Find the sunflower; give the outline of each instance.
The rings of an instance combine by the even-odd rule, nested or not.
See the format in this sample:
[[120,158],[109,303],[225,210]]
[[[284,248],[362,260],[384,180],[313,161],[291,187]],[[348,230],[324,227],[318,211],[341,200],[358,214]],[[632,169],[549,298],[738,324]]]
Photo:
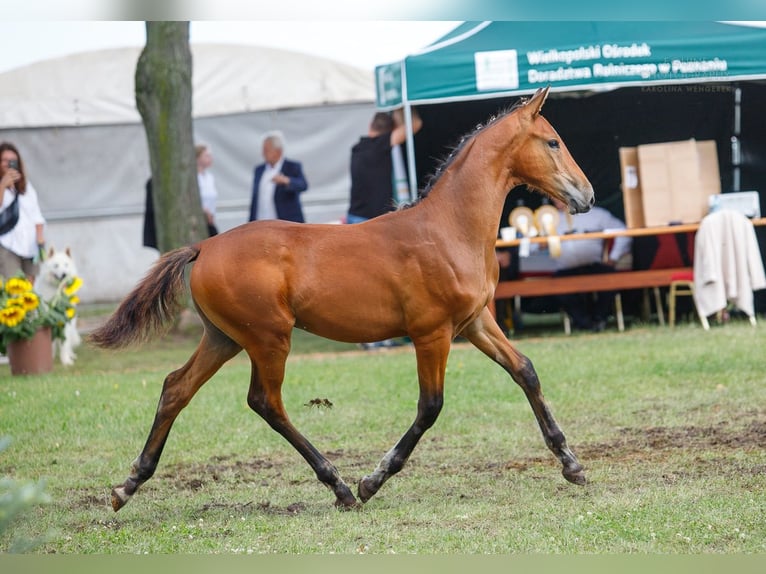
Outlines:
[[8,279],[5,285],[5,290],[9,295],[18,296],[28,292],[32,291],[33,287],[32,283],[27,279],[20,277],[13,277]]
[[39,306],[40,302],[38,295],[34,291],[29,291],[20,295],[17,299],[21,300],[22,304],[26,311],[31,311],[35,309]]
[[21,270],[17,276],[4,280],[0,276],[0,354],[5,354],[9,343],[29,339],[41,328],[49,327],[54,340],[64,338],[64,330],[67,324],[74,319],[76,312],[75,305],[79,302],[79,298],[75,293],[82,287],[82,279],[75,277],[49,299],[44,299],[35,291],[32,283]]
[[63,291],[67,296],[71,296],[80,289],[83,283],[82,279],[79,277],[74,277],[69,284],[65,287]]
[[13,328],[23,321],[26,316],[26,311],[23,306],[14,305],[10,305],[0,310],[0,324]]

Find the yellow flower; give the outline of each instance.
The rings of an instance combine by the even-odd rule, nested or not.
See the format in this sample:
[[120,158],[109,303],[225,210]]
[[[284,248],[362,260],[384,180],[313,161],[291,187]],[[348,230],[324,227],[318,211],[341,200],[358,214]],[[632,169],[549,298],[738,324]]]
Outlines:
[[24,308],[19,306],[10,306],[0,310],[0,323],[9,327],[14,327],[20,323],[26,317],[26,312]]
[[74,308],[70,308],[66,309],[65,313],[68,319],[72,319],[75,315],[76,312]]
[[71,305],[75,305],[79,304],[80,300],[78,296],[76,295],[74,295],[69,298],[69,302]]
[[33,287],[30,281],[26,279],[19,277],[14,277],[7,280],[5,287],[6,292],[10,294],[15,296],[23,294],[27,292],[32,291]]
[[71,296],[80,289],[83,283],[82,279],[79,277],[74,277],[67,287],[64,288],[64,292],[67,296]]
[[24,293],[18,298],[22,300],[23,307],[24,307],[26,311],[31,311],[35,309],[39,306],[39,300],[38,296],[35,292],[31,292]]

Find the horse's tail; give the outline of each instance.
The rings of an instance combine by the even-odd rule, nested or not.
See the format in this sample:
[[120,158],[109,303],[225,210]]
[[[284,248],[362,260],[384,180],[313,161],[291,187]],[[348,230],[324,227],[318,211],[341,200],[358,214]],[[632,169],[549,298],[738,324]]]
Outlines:
[[105,348],[117,348],[144,341],[163,329],[164,325],[175,317],[181,306],[180,298],[184,285],[184,270],[186,265],[194,261],[199,255],[199,247],[195,245],[176,249],[165,254],[156,262],[147,274],[124,300],[104,325],[94,330],[88,340],[97,346]]

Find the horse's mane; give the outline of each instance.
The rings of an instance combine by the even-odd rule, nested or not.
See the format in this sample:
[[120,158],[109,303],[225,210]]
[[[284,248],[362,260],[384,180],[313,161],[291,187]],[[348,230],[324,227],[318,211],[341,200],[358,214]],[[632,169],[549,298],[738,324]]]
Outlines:
[[428,176],[425,187],[418,191],[418,196],[414,201],[401,204],[398,209],[406,209],[416,205],[426,198],[439,179],[469,142],[473,140],[479,133],[488,128],[527,103],[527,98],[522,98],[509,107],[497,114],[492,116],[484,123],[477,124],[473,130],[463,135],[458,142],[440,162],[440,163],[434,172]]

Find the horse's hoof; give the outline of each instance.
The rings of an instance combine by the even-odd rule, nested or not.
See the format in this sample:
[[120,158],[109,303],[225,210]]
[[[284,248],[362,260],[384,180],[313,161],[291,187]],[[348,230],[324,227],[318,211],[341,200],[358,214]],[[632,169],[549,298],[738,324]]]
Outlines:
[[112,507],[115,512],[119,511],[130,499],[130,495],[125,492],[124,486],[120,486],[112,489],[111,494],[111,503]]
[[362,503],[366,503],[375,493],[376,491],[371,489],[367,487],[366,483],[369,479],[369,477],[364,477],[359,481],[358,486],[358,496]]
[[336,499],[335,503],[335,507],[340,511],[344,511],[357,510],[363,506],[356,500],[352,496],[350,500],[346,500]]
[[571,483],[582,486],[586,484],[587,480],[582,467],[578,465],[578,467],[574,469],[563,469],[562,473],[565,479]]

